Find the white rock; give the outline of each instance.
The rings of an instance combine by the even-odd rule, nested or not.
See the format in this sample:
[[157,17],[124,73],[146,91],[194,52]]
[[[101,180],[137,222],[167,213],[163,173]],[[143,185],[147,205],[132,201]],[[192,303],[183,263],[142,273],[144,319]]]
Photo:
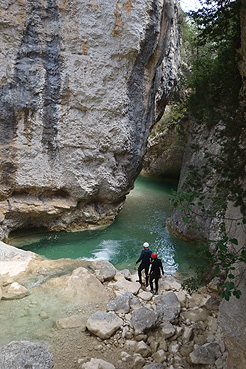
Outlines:
[[75,328],[82,327],[84,324],[84,318],[80,315],[72,315],[72,316],[64,318],[58,319],[56,322],[56,324],[57,328],[64,329],[71,328]]
[[87,321],[86,325],[88,330],[94,334],[102,339],[106,339],[112,336],[120,327],[123,323],[122,319],[121,319],[112,313],[107,313],[102,311],[98,311],[91,315],[91,316]]
[[115,366],[112,364],[101,359],[97,359],[93,358],[89,361],[91,362],[84,363],[82,366],[82,369],[115,369]]

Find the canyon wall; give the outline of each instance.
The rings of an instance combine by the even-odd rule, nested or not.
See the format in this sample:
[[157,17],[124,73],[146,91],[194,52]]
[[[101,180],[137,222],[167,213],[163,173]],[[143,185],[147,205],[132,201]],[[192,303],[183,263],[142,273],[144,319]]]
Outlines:
[[[245,196],[246,191],[245,176],[245,153],[246,141],[245,130],[246,108],[246,90],[245,86],[246,76],[246,0],[241,0],[241,40],[239,69],[242,79],[242,85],[239,98],[238,114],[234,122],[233,135],[223,136],[225,127],[223,121],[218,121],[216,125],[208,127],[205,123],[197,122],[192,118],[190,125],[189,141],[184,156],[179,185],[179,190],[187,190],[186,183],[192,165],[198,172],[202,173],[201,184],[202,191],[210,201],[204,202],[204,208],[198,204],[198,198],[193,201],[193,218],[196,228],[191,228],[188,222],[184,222],[182,218],[186,216],[185,211],[180,211],[177,207],[173,212],[169,224],[170,229],[180,237],[190,240],[207,239],[214,241],[221,239],[220,226],[224,221],[225,232],[228,238],[224,242],[227,246],[227,250],[234,255],[240,255],[241,251],[245,250],[246,240],[246,231],[244,222]],[[219,310],[219,319],[224,335],[224,340],[228,354],[228,359],[226,364],[223,368],[227,369],[246,368],[246,362],[245,348],[246,340],[245,308],[246,296],[245,279],[246,271],[245,262],[238,262],[231,266],[235,268],[230,271],[235,277],[227,281],[234,283],[236,289],[240,290],[242,294],[239,299],[232,295],[229,301],[222,300]],[[223,219],[216,216],[215,207],[216,194],[220,190],[219,185],[223,188],[227,203]],[[216,156],[217,163],[226,163],[226,166],[213,166],[213,160]],[[234,194],[235,187],[239,195],[236,202]]]
[[122,206],[126,195],[132,188],[135,180],[140,171],[150,129],[157,119],[162,114],[175,81],[179,59],[179,42],[177,22],[177,0],[94,0],[90,2],[83,0],[0,0],[0,62],[0,213],[0,239],[6,238],[11,230],[33,226],[44,226],[50,229],[76,229],[90,225],[102,225],[112,221]]

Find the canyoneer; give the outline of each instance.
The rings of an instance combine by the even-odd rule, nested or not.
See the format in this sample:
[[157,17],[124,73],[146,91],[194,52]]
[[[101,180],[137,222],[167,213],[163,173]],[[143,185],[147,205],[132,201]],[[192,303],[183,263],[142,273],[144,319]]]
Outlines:
[[162,266],[162,261],[158,258],[156,253],[152,253],[151,256],[151,267],[149,276],[150,290],[151,293],[154,293],[153,286],[153,279],[155,282],[155,295],[159,294],[158,293],[158,282],[161,277],[161,272],[163,276],[164,275],[163,264]]
[[146,284],[146,288],[148,285],[148,276],[151,258],[152,251],[150,250],[149,249],[149,243],[145,241],[143,245],[144,249],[141,253],[140,257],[139,258],[136,262],[135,265],[137,265],[141,260],[141,262],[138,268],[138,273],[139,279],[136,281],[139,282],[142,286],[142,270],[145,270]]

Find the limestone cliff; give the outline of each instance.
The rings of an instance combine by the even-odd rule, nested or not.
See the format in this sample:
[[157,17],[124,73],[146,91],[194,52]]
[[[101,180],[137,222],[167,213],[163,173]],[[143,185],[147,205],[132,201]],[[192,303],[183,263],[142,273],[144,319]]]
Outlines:
[[31,226],[46,226],[52,229],[68,229],[112,221],[122,206],[125,196],[131,189],[140,169],[150,129],[163,110],[175,80],[179,53],[179,42],[177,24],[177,0],[99,0],[89,1],[45,0],[0,0],[0,43],[0,117],[1,121],[0,140],[1,149],[0,180],[0,238],[6,237],[11,230]]
[[[173,212],[169,225],[173,232],[187,239],[209,239],[215,241],[221,239],[220,226],[224,221],[224,230],[228,238],[224,241],[230,253],[235,255],[242,251],[246,244],[246,238],[245,225],[242,219],[246,214],[242,212],[245,207],[245,149],[246,145],[245,128],[245,117],[246,97],[245,92],[246,64],[246,50],[245,27],[246,21],[245,0],[243,0],[241,10],[241,57],[239,68],[242,79],[242,86],[240,92],[239,106],[234,121],[234,126],[229,135],[223,135],[224,129],[224,121],[219,121],[210,127],[202,122],[191,121],[189,140],[184,158],[179,186],[179,190],[185,190],[190,169],[192,167],[202,174],[200,188],[206,196],[204,206],[199,206],[199,200],[193,201],[193,218],[196,228],[189,227],[189,222],[185,223],[182,219],[185,213],[177,209]],[[245,316],[245,301],[246,297],[245,280],[245,263],[234,263],[232,271],[234,275],[233,281],[235,285],[243,294],[239,299],[232,295],[229,301],[223,300],[220,306],[220,321],[223,329],[224,339],[228,353],[228,359],[224,369],[245,368],[246,363],[245,348],[246,337]],[[223,217],[218,217],[216,211],[216,194],[223,188],[226,206]],[[241,196],[236,199],[234,195],[235,188]],[[215,156],[217,166],[213,165]],[[234,239],[236,244],[229,244]]]
[[143,166],[143,172],[151,176],[168,178],[179,179],[182,166],[183,157],[187,141],[189,121],[185,118],[181,119],[178,122],[174,121],[171,111],[172,111],[172,106],[168,104],[163,116],[158,123],[154,125],[147,143],[147,151],[144,157]]

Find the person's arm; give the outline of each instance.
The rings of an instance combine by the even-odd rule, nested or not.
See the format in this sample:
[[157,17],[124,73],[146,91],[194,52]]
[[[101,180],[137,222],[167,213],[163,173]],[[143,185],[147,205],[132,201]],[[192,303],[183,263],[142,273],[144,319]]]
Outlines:
[[143,252],[142,250],[140,257],[139,258],[135,263],[136,266],[138,262],[139,263],[142,259],[142,256]]
[[160,261],[160,266],[162,273],[162,275],[164,275],[164,271],[161,259]]

